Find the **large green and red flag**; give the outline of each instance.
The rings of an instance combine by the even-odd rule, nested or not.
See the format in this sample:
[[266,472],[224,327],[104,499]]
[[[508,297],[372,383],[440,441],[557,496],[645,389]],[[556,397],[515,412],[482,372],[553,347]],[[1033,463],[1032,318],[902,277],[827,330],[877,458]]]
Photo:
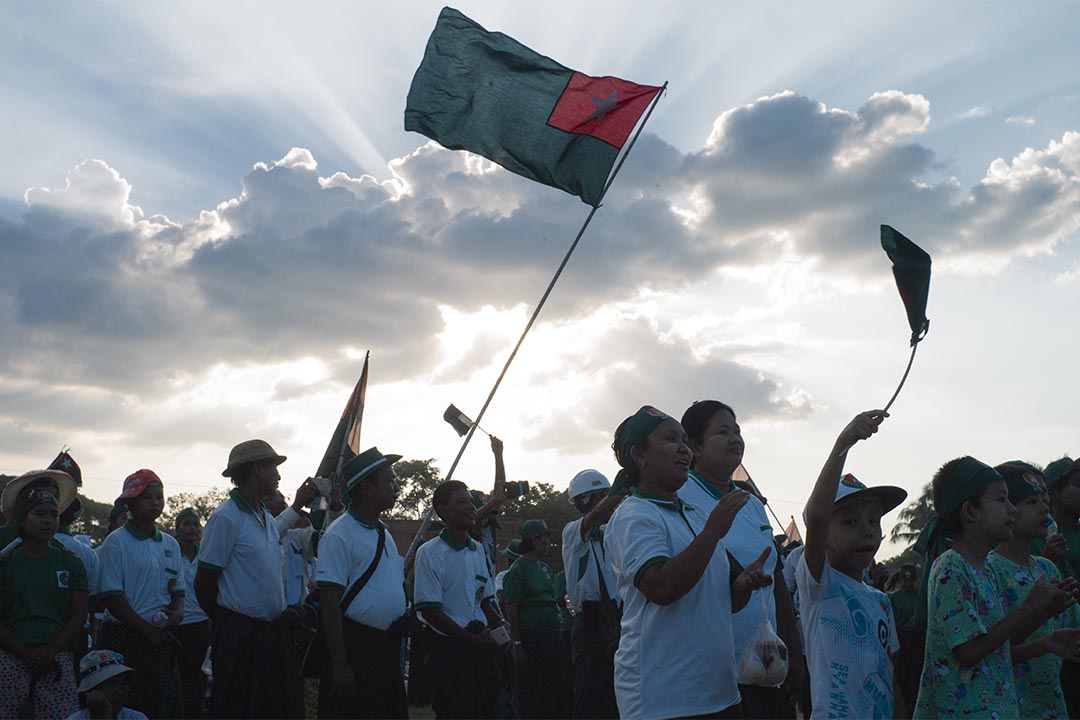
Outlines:
[[510,171],[576,195],[591,206],[599,205],[611,168],[642,114],[662,88],[640,85],[614,77],[592,77],[566,67],[501,33],[489,32],[454,8],[443,8],[409,90],[405,112],[405,129],[422,133],[450,149],[462,149],[486,157]]
[[897,287],[904,305],[912,333],[910,346],[914,346],[928,333],[929,321],[926,317],[926,311],[931,273],[931,257],[920,247],[890,226],[881,224],[880,231],[881,244],[893,264],[893,272]]
[[340,471],[342,465],[360,452],[359,444],[368,375],[369,352],[365,357],[361,375],[352,392],[317,470],[316,476],[326,478]]

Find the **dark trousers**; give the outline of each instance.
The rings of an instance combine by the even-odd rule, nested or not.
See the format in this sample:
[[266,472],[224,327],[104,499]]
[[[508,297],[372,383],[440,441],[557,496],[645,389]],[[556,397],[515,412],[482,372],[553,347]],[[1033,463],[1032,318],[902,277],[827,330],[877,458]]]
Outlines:
[[1080,718],[1080,663],[1064,660],[1060,676],[1061,685],[1069,717],[1074,718]]
[[210,621],[205,621],[182,625],[173,632],[179,643],[176,651],[184,704],[185,717],[197,719],[205,716],[205,701],[207,678],[203,672],[202,667],[210,640]]
[[573,660],[573,696],[572,717],[586,719],[613,719],[619,717],[614,688],[613,646],[610,639],[603,637],[600,627],[582,612],[575,616],[572,632]]
[[781,688],[739,684],[742,715],[747,718],[770,720],[796,720],[795,707],[788,701],[786,689]]
[[143,713],[152,718],[180,718],[183,714],[179,675],[172,645],[155,646],[140,633],[121,623],[104,622],[95,648],[111,650],[120,653],[124,658],[124,664],[137,670],[132,679],[126,706]]
[[271,623],[244,615],[219,607],[213,619],[211,637],[213,677],[208,716],[217,719],[249,718],[258,719],[283,718],[292,715],[288,676],[292,663],[280,640],[280,634]]
[[909,631],[898,632],[900,647],[894,658],[894,671],[896,684],[901,690],[906,708],[906,717],[911,718],[914,712],[916,699],[921,680],[922,668],[925,652],[925,631]]
[[425,669],[432,698],[432,706],[437,718],[493,718],[500,680],[496,668],[494,659],[482,655],[456,641],[439,635],[428,629]]
[[518,674],[518,710],[520,718],[566,718],[568,714],[564,701],[564,694],[560,691],[563,681],[561,635],[559,631],[543,631],[521,628],[520,634],[526,665]]
[[380,630],[343,618],[342,627],[348,664],[353,676],[355,691],[351,697],[337,699],[333,692],[330,660],[326,660],[320,680],[318,702],[318,717],[322,719],[351,718],[408,718],[404,679],[400,661],[402,639],[398,633]]

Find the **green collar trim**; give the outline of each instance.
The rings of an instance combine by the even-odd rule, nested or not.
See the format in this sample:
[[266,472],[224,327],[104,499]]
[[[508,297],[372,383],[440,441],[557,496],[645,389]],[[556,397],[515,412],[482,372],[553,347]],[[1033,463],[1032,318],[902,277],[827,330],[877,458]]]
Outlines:
[[[241,511],[251,514],[255,514],[255,510],[251,506],[244,498],[237,487],[229,491],[229,497],[233,500]],[[260,504],[260,510],[262,507],[261,502]]]
[[377,530],[377,526],[371,524],[354,512],[354,508],[350,506],[348,513],[352,518],[356,520],[359,524],[368,529]]
[[720,490],[693,470],[689,471],[689,477],[696,482],[701,489],[706,492],[709,496],[718,501],[724,496],[724,492]]
[[[446,529],[443,529],[438,536],[455,551],[461,551],[467,547],[460,544],[450,535]],[[472,538],[467,536],[467,546],[470,551],[474,551],[476,549],[476,545]]]
[[124,524],[124,529],[132,535],[136,539],[141,541],[142,540],[152,539],[157,542],[162,542],[163,538],[161,532],[155,526],[154,535],[152,536],[148,536],[140,530],[129,520]]
[[637,487],[633,487],[630,491],[631,495],[647,501],[662,508],[674,511],[680,511],[694,509],[691,505],[675,495],[674,499],[668,499],[641,489]]

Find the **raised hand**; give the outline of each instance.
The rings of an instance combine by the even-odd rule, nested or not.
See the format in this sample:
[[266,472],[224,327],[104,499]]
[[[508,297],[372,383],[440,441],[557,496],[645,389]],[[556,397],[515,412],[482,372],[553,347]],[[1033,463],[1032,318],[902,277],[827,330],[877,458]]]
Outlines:
[[706,522],[705,530],[717,533],[717,537],[724,537],[730,529],[736,515],[748,501],[750,495],[747,491],[739,489],[724,495],[711,512]]
[[856,415],[841,432],[836,441],[836,449],[846,452],[858,442],[867,439],[877,432],[880,425],[889,414],[881,410],[869,410]]
[[1032,588],[1024,602],[1035,614],[1043,620],[1049,619],[1061,613],[1067,608],[1078,601],[1073,593],[1075,589],[1075,580],[1072,581],[1072,588],[1064,589],[1056,584],[1049,584],[1042,580],[1038,580]]
[[1042,550],[1042,556],[1054,562],[1061,558],[1068,550],[1067,542],[1064,536],[1059,533],[1055,533],[1048,538]]

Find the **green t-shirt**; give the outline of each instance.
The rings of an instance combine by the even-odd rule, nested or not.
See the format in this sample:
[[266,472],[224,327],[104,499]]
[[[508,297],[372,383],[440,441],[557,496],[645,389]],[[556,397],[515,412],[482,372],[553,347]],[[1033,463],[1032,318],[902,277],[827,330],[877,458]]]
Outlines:
[[559,631],[561,625],[553,579],[550,570],[544,563],[520,557],[512,565],[503,580],[503,602],[508,605],[514,603],[519,605],[518,616],[520,625],[524,629],[547,631]]
[[[1072,577],[1080,581],[1080,528],[1070,529],[1057,525],[1057,531],[1066,539],[1067,549],[1064,555],[1055,562],[1064,577]],[[1032,554],[1040,554],[1046,542],[1036,539],[1032,544]]]
[[[1020,718],[1059,719],[1064,720],[1068,715],[1059,678],[1063,660],[1055,653],[1048,653],[1013,665]],[[1010,613],[1023,603],[1036,581],[1041,579],[1054,585],[1062,579],[1057,567],[1046,558],[1036,557],[1033,565],[1029,567],[1021,566],[993,550],[988,557],[987,564],[994,572],[1004,611]],[[1080,618],[1075,604],[1063,613],[1047,621],[1028,637],[1027,641],[1038,639],[1058,629],[1078,626]]]
[[888,595],[893,610],[894,620],[897,631],[909,631],[917,629],[915,617],[917,607],[918,593],[909,593],[902,590],[898,590]]
[[22,548],[16,549],[5,562],[0,563],[0,621],[23,644],[31,647],[45,645],[58,634],[71,615],[73,591],[88,592],[87,574],[82,561],[73,553],[64,548],[53,547],[50,543],[47,556],[40,558],[33,558],[26,555]]

